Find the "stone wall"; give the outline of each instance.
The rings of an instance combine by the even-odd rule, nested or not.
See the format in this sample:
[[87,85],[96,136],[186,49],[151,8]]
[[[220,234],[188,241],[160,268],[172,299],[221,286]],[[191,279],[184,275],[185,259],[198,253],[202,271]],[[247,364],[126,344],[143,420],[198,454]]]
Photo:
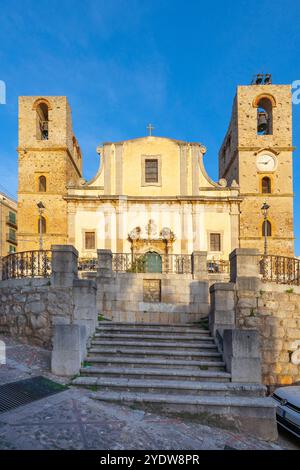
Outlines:
[[59,323],[71,323],[73,319],[73,295],[72,288],[62,288],[52,287],[49,280],[25,280],[4,281],[0,282],[0,333],[7,334],[24,342],[48,348],[50,348],[52,343],[52,325]]
[[[114,321],[137,322],[170,323],[180,323],[195,322],[208,315],[209,310],[208,287],[208,282],[193,279],[192,275],[184,275],[148,273],[139,274],[139,273],[115,273],[109,278],[97,277],[97,307],[98,311],[108,318]],[[156,296],[154,292],[145,292],[145,280],[160,280],[160,301],[152,301],[147,301],[152,296],[154,300]]]
[[194,252],[193,257],[194,274],[131,273],[119,272],[112,272],[112,252],[108,250],[98,250],[97,295],[97,308],[99,313],[114,321],[135,322],[170,323],[179,323],[196,322],[209,314],[209,284],[217,280],[225,279],[229,276],[213,274],[213,279],[209,280],[209,276],[207,272],[207,252]]
[[291,384],[300,381],[300,335],[300,289],[270,284],[261,283],[259,291],[252,291],[241,289],[236,290],[236,325],[238,328],[257,329],[260,333],[262,357],[262,375],[263,381],[266,385]]
[[231,283],[213,284],[210,289],[211,297],[210,326],[211,332],[215,334],[221,350],[225,330],[235,329],[240,330],[255,330],[259,333],[260,343],[262,378],[263,383],[272,389],[279,385],[288,385],[300,381],[300,286],[283,284],[277,284],[273,282],[264,282],[260,274],[258,250],[241,248],[235,250],[230,256],[231,270]]
[[83,344],[94,333],[97,321],[96,298],[96,285],[94,281],[78,279],[77,273],[78,253],[73,246],[55,245],[52,248],[52,273],[51,278],[32,278],[12,279],[0,281],[0,332],[14,337],[24,342],[50,348],[52,347],[54,327],[61,325],[76,325],[84,327]]

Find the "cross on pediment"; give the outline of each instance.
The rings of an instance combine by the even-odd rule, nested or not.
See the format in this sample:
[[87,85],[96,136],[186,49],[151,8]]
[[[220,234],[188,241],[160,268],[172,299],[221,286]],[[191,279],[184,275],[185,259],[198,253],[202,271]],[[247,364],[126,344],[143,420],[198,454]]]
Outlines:
[[156,128],[150,123],[147,125],[147,129],[149,132],[149,136],[153,135],[152,134],[152,131]]

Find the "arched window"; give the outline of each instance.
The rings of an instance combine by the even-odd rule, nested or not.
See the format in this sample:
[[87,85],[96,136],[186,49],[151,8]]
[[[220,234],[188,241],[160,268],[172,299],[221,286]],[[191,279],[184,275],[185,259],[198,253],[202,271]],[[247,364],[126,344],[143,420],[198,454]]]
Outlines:
[[272,103],[270,99],[265,97],[263,97],[258,101],[257,106],[257,134],[262,135],[269,135],[273,134],[273,124],[272,107],[273,109]]
[[46,220],[42,215],[38,220],[38,233],[40,233],[45,234],[46,232]]
[[262,186],[262,193],[266,194],[267,193],[271,193],[271,179],[268,177],[263,177],[262,180],[261,184]]
[[42,176],[39,176],[39,185],[38,183],[39,188],[39,192],[46,192],[47,188],[47,184],[46,177],[44,175],[40,175]]
[[37,139],[40,140],[48,140],[48,133],[49,129],[48,128],[49,121],[48,114],[48,106],[45,102],[41,102],[36,108],[37,124]]
[[262,225],[262,236],[272,236],[272,226],[270,222],[270,221],[266,220],[268,221],[264,221]]

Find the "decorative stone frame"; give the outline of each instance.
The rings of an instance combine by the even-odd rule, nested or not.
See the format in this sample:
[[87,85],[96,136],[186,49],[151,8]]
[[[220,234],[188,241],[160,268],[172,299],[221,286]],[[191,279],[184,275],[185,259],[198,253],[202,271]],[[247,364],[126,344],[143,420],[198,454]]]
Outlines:
[[[85,253],[96,253],[97,249],[97,230],[94,228],[89,229],[85,228],[86,229],[82,229],[82,252]],[[95,248],[91,249],[86,248],[85,243],[85,234],[88,232],[94,232],[95,234]]]
[[258,95],[253,99],[252,106],[255,108],[257,108],[259,103],[262,99],[267,99],[271,102],[272,106],[272,108],[276,107],[276,101],[273,95],[267,93],[263,93]]
[[[161,155],[141,155],[141,185],[142,187],[149,186],[162,186],[162,177],[161,173],[162,161]],[[149,159],[156,160],[158,161],[158,181],[156,182],[146,182],[145,167],[145,161]]]
[[[220,230],[211,230],[207,231],[207,250],[208,254],[212,255],[214,254],[218,255],[218,256],[223,254],[224,238],[224,231]],[[210,245],[210,235],[213,234],[219,234],[220,236],[220,251],[212,251]]]

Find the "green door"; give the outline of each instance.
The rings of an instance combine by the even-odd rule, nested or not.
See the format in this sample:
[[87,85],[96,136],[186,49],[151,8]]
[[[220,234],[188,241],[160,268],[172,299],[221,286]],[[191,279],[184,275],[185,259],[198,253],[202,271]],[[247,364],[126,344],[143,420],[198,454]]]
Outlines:
[[154,252],[150,252],[146,253],[146,272],[155,273],[161,273],[162,271],[162,259],[160,255],[158,253]]

